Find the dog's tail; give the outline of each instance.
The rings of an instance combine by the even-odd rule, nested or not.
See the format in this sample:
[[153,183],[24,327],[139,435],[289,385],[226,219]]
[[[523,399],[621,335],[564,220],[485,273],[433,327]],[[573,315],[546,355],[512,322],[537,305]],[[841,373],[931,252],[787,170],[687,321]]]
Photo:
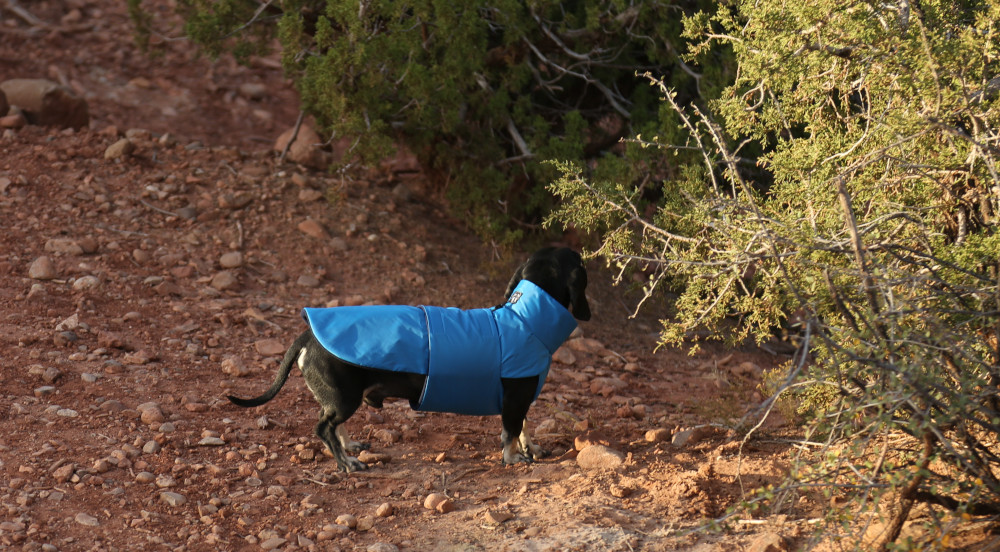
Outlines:
[[311,337],[310,332],[306,331],[297,338],[286,352],[274,381],[268,390],[263,394],[258,397],[250,399],[244,399],[230,395],[226,397],[233,403],[241,407],[255,407],[266,403],[275,397],[286,381],[293,365],[302,348],[305,347]]

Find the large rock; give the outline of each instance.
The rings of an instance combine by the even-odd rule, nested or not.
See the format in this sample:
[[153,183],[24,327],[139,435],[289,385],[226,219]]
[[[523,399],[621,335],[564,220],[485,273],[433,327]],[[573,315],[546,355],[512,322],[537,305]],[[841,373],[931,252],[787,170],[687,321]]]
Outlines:
[[78,129],[87,127],[89,123],[88,103],[67,88],[47,79],[11,79],[0,83],[0,88],[6,97],[7,102],[22,109],[28,121],[32,124],[65,128],[70,127]]
[[[329,154],[322,149],[323,140],[309,124],[302,124],[296,135],[294,127],[289,129],[280,135],[274,145],[274,150],[280,152],[284,151],[288,147],[287,159],[291,161],[314,169],[325,170],[330,164]],[[294,134],[295,140],[288,146]]]

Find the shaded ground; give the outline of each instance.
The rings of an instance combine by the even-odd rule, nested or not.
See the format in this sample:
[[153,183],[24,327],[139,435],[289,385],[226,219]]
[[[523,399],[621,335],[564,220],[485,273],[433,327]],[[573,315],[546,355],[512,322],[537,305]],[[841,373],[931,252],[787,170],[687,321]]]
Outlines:
[[[652,352],[656,330],[655,307],[635,321],[628,318],[635,299],[611,285],[599,262],[591,265],[593,320],[557,354],[549,380],[530,417],[538,443],[555,451],[552,458],[532,465],[500,466],[499,419],[413,413],[402,402],[360,412],[347,424],[355,437],[370,440],[379,459],[368,472],[342,476],[311,434],[317,406],[297,374],[273,402],[253,411],[239,410],[223,398],[227,393],[254,396],[269,385],[282,350],[304,327],[297,313],[304,306],[391,302],[476,307],[498,304],[510,273],[528,250],[504,258],[472,237],[424,192],[422,178],[407,166],[389,164],[334,177],[277,163],[270,144],[297,117],[295,95],[272,61],[259,61],[249,68],[198,59],[185,41],[170,41],[151,59],[135,49],[123,2],[76,0],[67,3],[37,2],[25,6],[39,21],[0,6],[0,78],[47,77],[72,87],[90,103],[91,127],[78,132],[32,127],[5,131],[0,143],[0,345],[3,360],[0,410],[0,547],[71,550],[155,549],[416,550],[736,550],[773,531],[795,542],[818,506],[803,501],[791,515],[717,534],[675,535],[741,500],[741,490],[779,476],[789,451],[777,441],[756,441],[742,451],[724,430],[704,430],[682,446],[671,445],[670,432],[733,419],[753,401],[760,373],[784,359],[757,351]],[[575,461],[575,441],[589,433],[626,457],[621,467],[586,470]],[[137,145],[133,156],[107,162],[103,152],[125,134]],[[455,509],[445,514],[423,508],[429,493],[445,493]],[[52,263],[45,280],[28,276],[42,256]]]

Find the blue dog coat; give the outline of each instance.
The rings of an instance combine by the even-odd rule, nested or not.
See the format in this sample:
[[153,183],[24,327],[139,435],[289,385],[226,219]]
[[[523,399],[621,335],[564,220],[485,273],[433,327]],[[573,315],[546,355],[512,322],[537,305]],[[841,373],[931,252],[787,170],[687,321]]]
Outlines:
[[370,306],[303,309],[303,315],[316,338],[327,351],[342,361],[362,367],[427,375],[419,403],[413,406],[416,410],[477,415],[501,414],[503,395],[501,378],[540,377],[533,399],[537,398],[548,373],[552,353],[567,339],[577,325],[570,312],[535,284],[522,279],[504,306],[469,310],[428,306]]

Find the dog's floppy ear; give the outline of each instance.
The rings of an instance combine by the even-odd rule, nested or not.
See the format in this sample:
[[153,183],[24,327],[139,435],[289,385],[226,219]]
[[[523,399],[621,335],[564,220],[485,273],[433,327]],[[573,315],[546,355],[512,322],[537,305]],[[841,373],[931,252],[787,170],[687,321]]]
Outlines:
[[569,288],[570,300],[574,317],[583,321],[588,321],[591,317],[591,313],[585,292],[587,284],[587,276],[586,269],[581,265],[575,268],[571,271],[568,284]]

